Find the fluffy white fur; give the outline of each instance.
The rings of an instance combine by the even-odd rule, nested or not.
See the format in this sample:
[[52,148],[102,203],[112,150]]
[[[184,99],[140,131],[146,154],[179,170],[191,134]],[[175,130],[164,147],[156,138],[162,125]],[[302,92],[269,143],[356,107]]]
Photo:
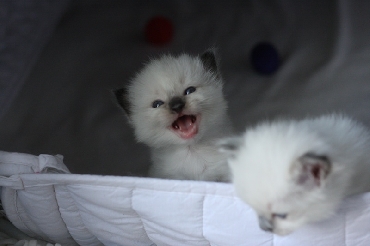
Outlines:
[[259,217],[260,227],[265,230],[282,235],[288,234],[307,223],[324,219],[334,214],[343,197],[359,193],[370,191],[370,141],[369,132],[361,125],[353,120],[340,115],[328,115],[317,118],[298,121],[293,120],[266,122],[248,130],[243,137],[226,139],[220,142],[221,150],[230,154],[229,164],[232,171],[233,181],[237,194],[256,211]]
[[[219,152],[214,144],[215,139],[225,136],[230,133],[230,125],[227,113],[227,104],[222,93],[223,83],[217,68],[217,64],[213,51],[207,51],[202,56],[194,57],[184,54],[177,57],[167,55],[155,60],[150,61],[137,75],[126,89],[117,90],[116,95],[119,102],[126,111],[131,124],[134,128],[137,140],[150,146],[153,164],[148,175],[155,177],[173,179],[183,179],[217,181],[230,181],[230,173],[225,154]],[[196,133],[186,133],[189,137],[183,137],[176,132],[172,126],[181,115],[191,115],[197,119],[194,123]],[[172,104],[174,99],[179,100],[183,103],[182,108],[175,111]],[[152,105],[157,99],[164,103],[156,108]],[[191,87],[196,89],[187,95],[186,90]],[[187,120],[186,125],[193,125]]]

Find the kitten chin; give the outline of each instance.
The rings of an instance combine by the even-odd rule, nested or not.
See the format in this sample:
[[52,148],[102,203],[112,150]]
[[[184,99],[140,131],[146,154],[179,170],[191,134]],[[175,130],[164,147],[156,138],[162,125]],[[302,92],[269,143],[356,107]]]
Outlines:
[[134,77],[127,87],[115,91],[115,95],[119,104],[124,110],[135,132],[136,139],[148,145],[151,149],[153,164],[150,172],[150,176],[162,178],[216,181],[229,181],[230,174],[226,159],[226,155],[218,152],[214,143],[218,139],[226,136],[231,133],[231,125],[227,113],[227,103],[223,95],[223,82],[218,67],[218,63],[213,50],[208,50],[199,56],[195,57],[184,54],[177,57],[166,55],[151,61]]
[[227,138],[219,141],[220,152],[228,154],[233,182],[238,196],[255,210],[259,218],[261,229],[281,235],[286,235],[309,223],[326,219],[334,214],[345,197],[354,194],[370,191],[370,138],[369,131],[360,124],[345,116],[334,114],[300,120],[284,120],[262,123],[253,128],[248,129],[242,137]]

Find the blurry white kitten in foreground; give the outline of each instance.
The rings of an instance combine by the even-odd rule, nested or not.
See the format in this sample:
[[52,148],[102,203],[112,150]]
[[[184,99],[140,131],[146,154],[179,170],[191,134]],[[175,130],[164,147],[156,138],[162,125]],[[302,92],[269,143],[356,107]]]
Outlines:
[[150,61],[136,76],[126,88],[116,90],[115,94],[119,103],[125,111],[131,124],[134,128],[137,140],[150,146],[153,163],[149,175],[153,177],[176,179],[182,179],[216,181],[230,181],[230,173],[227,163],[227,157],[224,153],[220,153],[214,143],[216,139],[227,136],[230,132],[230,125],[227,113],[227,104],[222,93],[223,83],[213,51],[207,51],[199,57],[192,57],[186,54],[175,57],[167,55],[155,60]]
[[328,115],[322,117],[297,121],[293,120],[270,122],[266,122],[248,130],[243,137],[220,140],[221,151],[229,153],[229,164],[232,170],[233,182],[238,196],[255,210],[259,217],[259,224],[262,229],[281,235],[287,234],[307,223],[321,220],[333,215],[344,197],[358,193],[370,191],[370,141],[369,132],[361,125],[350,119],[340,115]]

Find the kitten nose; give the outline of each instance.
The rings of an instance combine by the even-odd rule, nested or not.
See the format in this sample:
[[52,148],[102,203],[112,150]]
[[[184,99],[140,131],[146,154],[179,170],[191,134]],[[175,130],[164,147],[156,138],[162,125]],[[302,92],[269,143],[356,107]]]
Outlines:
[[175,97],[170,100],[169,105],[171,110],[177,113],[180,113],[184,107],[185,105],[185,103],[183,99],[179,97]]
[[259,225],[261,229],[265,231],[272,232],[273,230],[273,226],[271,221],[262,216],[259,216]]

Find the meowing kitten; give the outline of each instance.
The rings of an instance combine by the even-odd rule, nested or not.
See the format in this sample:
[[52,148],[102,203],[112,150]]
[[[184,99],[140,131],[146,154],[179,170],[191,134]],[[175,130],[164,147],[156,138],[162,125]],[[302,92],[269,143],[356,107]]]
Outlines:
[[358,193],[370,191],[370,136],[368,131],[361,125],[350,119],[340,115],[329,115],[311,119],[306,119],[299,121],[291,120],[262,123],[248,130],[243,137],[225,139],[220,141],[220,151],[228,153],[233,182],[238,196],[255,210],[259,217],[260,227],[264,230],[283,235],[287,234],[307,223],[324,219],[334,214],[344,197]]
[[222,93],[223,83],[213,51],[207,51],[199,57],[194,57],[184,54],[177,57],[169,56],[164,56],[159,59],[150,61],[134,78],[127,88],[116,90],[115,94],[119,103],[125,111],[134,130],[137,140],[146,144],[150,147],[153,164],[148,175],[154,177],[176,179],[183,179],[217,181],[230,181],[230,172],[227,164],[226,155],[219,152],[214,144],[215,139],[227,136],[230,132],[230,125],[227,113],[227,104]]

